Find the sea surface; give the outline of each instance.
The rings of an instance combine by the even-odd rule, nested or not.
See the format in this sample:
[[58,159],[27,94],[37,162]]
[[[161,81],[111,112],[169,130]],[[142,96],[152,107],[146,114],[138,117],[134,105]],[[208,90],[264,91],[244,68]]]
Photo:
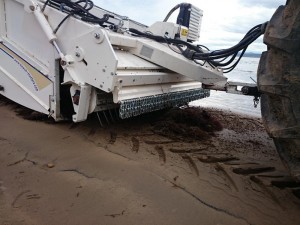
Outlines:
[[[192,106],[198,106],[214,108],[221,109],[241,114],[249,115],[255,117],[261,117],[261,113],[260,104],[255,109],[254,107],[253,96],[248,96],[232,94],[220,91],[211,91],[211,96],[208,98],[195,101],[189,104]],[[240,62],[237,66],[232,72],[224,75],[228,77],[228,81],[233,81],[242,82],[253,83],[257,81],[257,70],[259,62],[259,58],[243,57]]]

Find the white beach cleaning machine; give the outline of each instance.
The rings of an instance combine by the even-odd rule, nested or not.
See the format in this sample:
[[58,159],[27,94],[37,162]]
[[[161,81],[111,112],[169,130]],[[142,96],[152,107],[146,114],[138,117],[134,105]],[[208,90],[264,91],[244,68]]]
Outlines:
[[[122,119],[169,107],[183,105],[195,100],[208,97],[210,93],[209,89],[221,90],[233,93],[253,94],[257,92],[257,88],[250,84],[228,83],[226,77],[222,74],[232,70],[236,65],[250,43],[257,39],[264,31],[264,25],[257,26],[250,30],[241,42],[229,49],[212,51],[198,43],[203,11],[188,3],[179,4],[171,10],[164,21],[156,22],[152,26],[147,26],[96,6],[89,0],[72,1],[68,0],[0,0],[0,94],[24,106],[53,117],[56,121],[71,118],[75,122],[85,121],[90,113],[103,111],[110,115],[117,113]],[[175,11],[179,11],[176,23],[168,22],[169,18]],[[241,92],[237,90],[237,86],[244,86]]]

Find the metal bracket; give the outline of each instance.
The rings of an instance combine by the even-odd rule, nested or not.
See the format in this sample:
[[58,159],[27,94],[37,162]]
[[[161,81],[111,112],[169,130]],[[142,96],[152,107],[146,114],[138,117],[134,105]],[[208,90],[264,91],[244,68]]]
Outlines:
[[[234,82],[230,82],[224,83],[220,82],[213,85],[207,85],[203,84],[202,87],[205,89],[221,91],[224,91],[228,93],[234,94],[245,95],[258,96],[259,94],[258,90],[257,89],[257,85],[252,83]],[[238,87],[241,87],[241,90],[238,89]]]
[[71,88],[71,96],[74,96],[77,90],[78,93],[79,91],[78,102],[73,102],[73,106],[76,113],[76,114],[73,115],[73,121],[76,122],[80,122],[86,120],[87,118],[89,108],[91,93],[91,86],[89,85],[80,85],[82,86],[73,85]]
[[[251,95],[252,91],[249,91],[253,88],[255,88],[258,86],[255,84],[250,83],[236,82],[227,82],[226,86],[226,91],[227,93],[243,95]],[[238,87],[242,87],[241,90],[238,90]]]

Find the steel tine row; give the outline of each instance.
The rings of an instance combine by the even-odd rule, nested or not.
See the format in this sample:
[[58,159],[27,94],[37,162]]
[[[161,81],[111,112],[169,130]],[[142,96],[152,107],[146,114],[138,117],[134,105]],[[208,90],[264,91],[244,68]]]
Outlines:
[[96,112],[96,113],[100,126],[103,127],[109,126],[110,124],[114,124],[118,121],[120,120],[118,109],[114,108],[115,109],[111,109],[103,111]]

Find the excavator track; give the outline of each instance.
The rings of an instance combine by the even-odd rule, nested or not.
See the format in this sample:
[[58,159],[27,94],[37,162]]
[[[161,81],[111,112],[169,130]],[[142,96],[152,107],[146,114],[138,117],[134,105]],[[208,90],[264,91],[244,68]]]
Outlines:
[[268,25],[264,38],[264,42],[268,45],[268,50],[262,54],[258,71],[258,85],[259,89],[262,94],[261,99],[261,106],[263,121],[268,133],[273,139],[280,157],[291,173],[296,179],[300,180],[300,1],[296,0],[288,0],[285,6],[279,7],[273,16]]

